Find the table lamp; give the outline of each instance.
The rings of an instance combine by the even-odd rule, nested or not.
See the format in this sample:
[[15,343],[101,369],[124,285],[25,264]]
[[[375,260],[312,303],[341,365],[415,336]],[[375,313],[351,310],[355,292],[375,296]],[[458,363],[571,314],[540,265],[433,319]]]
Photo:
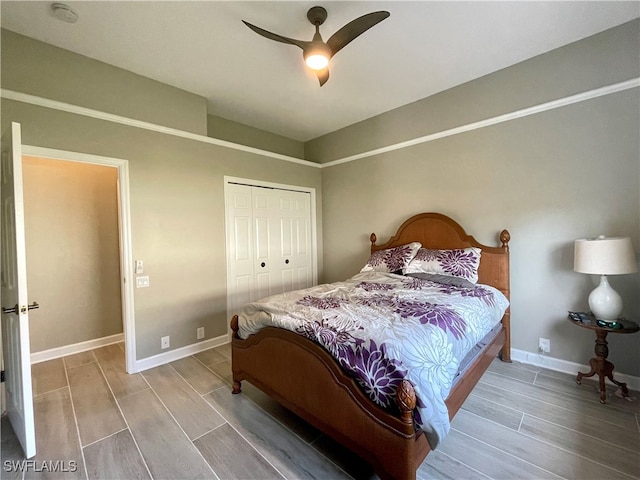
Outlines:
[[600,284],[590,293],[588,302],[592,313],[596,318],[609,321],[619,319],[623,306],[621,297],[609,284],[607,275],[627,274],[637,272],[637,265],[632,243],[630,237],[610,237],[600,236],[596,238],[575,240],[574,259],[574,271],[581,273],[601,275]]

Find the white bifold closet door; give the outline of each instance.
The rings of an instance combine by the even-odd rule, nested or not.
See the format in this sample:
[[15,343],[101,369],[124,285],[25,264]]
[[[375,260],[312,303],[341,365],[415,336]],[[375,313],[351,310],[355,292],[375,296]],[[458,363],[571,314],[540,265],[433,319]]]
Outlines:
[[312,285],[312,269],[311,206],[310,193],[229,183],[226,190],[227,216],[227,240],[229,260],[228,264],[230,284],[230,313],[236,313],[245,304],[275,294],[308,287]]

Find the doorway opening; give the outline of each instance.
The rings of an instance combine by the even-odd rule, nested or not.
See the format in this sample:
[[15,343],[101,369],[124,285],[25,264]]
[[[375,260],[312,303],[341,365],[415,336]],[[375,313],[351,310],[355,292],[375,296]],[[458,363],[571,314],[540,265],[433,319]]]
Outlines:
[[[36,342],[32,344],[32,362],[53,358],[111,343],[124,334],[126,372],[133,373],[137,372],[135,354],[135,327],[133,319],[133,297],[132,269],[129,200],[128,162],[124,160],[23,145],[23,154],[27,197],[38,197],[37,187],[49,184],[49,193],[56,180],[61,191],[66,189],[65,193],[53,194],[50,204],[43,209],[43,198],[38,199],[39,210],[33,219],[27,205],[25,222],[32,233],[27,245],[34,258],[37,267],[44,270],[36,273],[27,264],[27,269],[34,281],[32,298],[36,298],[39,289],[46,298],[37,301],[43,306],[38,313],[43,327],[47,321],[48,339],[38,338],[38,333],[31,333]],[[60,288],[56,295],[44,287],[48,282]],[[67,218],[57,226],[55,217],[63,217],[71,212],[74,219]],[[66,315],[50,311],[57,306],[64,312],[73,312]],[[32,332],[38,327],[38,316],[34,315]],[[58,343],[59,347],[47,348],[47,341]],[[51,229],[51,235],[47,236],[47,229]]]

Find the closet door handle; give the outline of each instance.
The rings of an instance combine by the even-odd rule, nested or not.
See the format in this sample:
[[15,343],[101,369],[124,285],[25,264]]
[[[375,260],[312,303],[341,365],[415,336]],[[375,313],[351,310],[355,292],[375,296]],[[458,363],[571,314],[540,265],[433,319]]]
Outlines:
[[285,262],[285,264],[289,264],[289,259],[286,259]]
[[265,262],[262,262],[261,264],[261,268],[262,266],[263,268],[266,266]]

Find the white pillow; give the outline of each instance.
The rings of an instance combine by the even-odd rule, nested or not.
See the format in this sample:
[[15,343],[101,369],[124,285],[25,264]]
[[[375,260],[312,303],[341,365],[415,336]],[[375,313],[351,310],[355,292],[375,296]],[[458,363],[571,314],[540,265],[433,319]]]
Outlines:
[[480,262],[481,252],[480,248],[472,247],[462,249],[438,250],[431,249],[420,248],[407,267],[403,269],[403,274],[414,273],[425,273],[446,275],[463,278],[473,283],[477,283],[478,279],[478,270]]

